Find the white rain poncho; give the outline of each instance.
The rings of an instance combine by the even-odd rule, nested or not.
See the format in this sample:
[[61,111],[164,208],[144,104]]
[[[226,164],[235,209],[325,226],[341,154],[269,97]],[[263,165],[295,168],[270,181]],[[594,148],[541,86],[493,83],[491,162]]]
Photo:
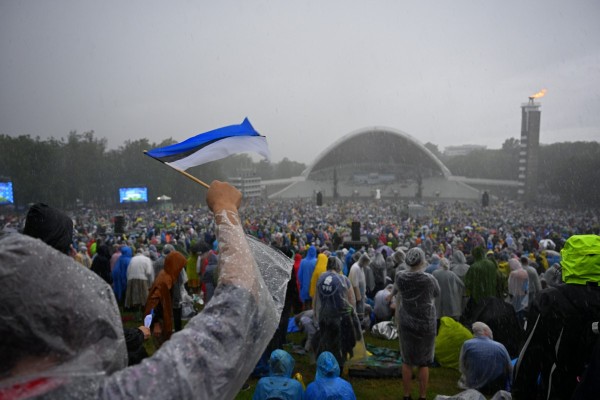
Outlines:
[[[287,257],[245,236],[236,213],[224,212],[219,215],[218,234],[220,253],[220,270],[219,285],[212,300],[200,314],[194,317],[182,331],[176,333],[152,356],[140,364],[122,369],[127,364],[125,344],[120,316],[111,288],[94,273],[79,266],[71,259],[60,254],[40,241],[16,234],[0,240],[0,284],[3,288],[0,315],[2,342],[0,357],[3,361],[28,356],[47,355],[58,364],[30,375],[7,379],[2,375],[0,390],[13,390],[18,382],[29,383],[41,380],[47,384],[43,393],[48,398],[91,398],[230,399],[235,396],[255,366],[277,327],[292,263]],[[18,347],[4,338],[13,338],[20,344],[43,344],[38,348]]]

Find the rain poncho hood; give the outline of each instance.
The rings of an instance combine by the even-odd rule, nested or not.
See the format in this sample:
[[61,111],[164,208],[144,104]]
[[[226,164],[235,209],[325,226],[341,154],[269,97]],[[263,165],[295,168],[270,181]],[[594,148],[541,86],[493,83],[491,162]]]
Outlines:
[[339,377],[340,373],[339,365],[332,353],[328,352],[323,352],[318,358],[317,362],[317,366],[316,379],[328,378],[332,378]]
[[315,297],[316,290],[316,286],[320,275],[326,271],[327,264],[328,258],[325,254],[321,253],[317,257],[317,261],[311,278],[309,294],[311,298]]
[[288,352],[278,349],[273,351],[270,357],[269,362],[269,368],[271,376],[281,376],[291,378],[295,362],[292,356]]
[[590,282],[600,282],[600,236],[596,235],[574,235],[568,239],[560,253],[562,258],[560,263],[562,267],[562,278],[565,283],[584,285]]
[[26,235],[39,239],[63,253],[68,253],[72,244],[73,226],[72,220],[61,211],[42,203],[37,203],[30,207],[27,215],[23,233]]
[[353,389],[350,383],[339,377],[340,371],[338,363],[332,353],[325,351],[320,354],[317,361],[317,373],[314,381],[308,385],[305,395],[305,399],[333,400],[342,399],[356,399]]
[[37,239],[18,234],[12,234],[0,237],[0,284],[3,289],[0,304],[0,358],[2,366],[0,375],[13,367],[15,362],[26,357],[41,358],[47,356],[56,360],[56,366],[34,374],[6,380],[0,382],[0,390],[7,385],[13,385],[20,379],[26,381],[43,377],[71,380],[113,373],[127,365],[127,354],[120,314],[111,287],[96,274],[78,264],[71,258],[59,252]]
[[255,392],[253,396],[253,400],[273,399],[290,400],[302,400],[303,396],[303,389],[301,383],[291,378],[295,362],[291,355],[284,350],[279,349],[272,351],[269,361],[269,367],[270,373],[268,377],[264,377],[259,380]]

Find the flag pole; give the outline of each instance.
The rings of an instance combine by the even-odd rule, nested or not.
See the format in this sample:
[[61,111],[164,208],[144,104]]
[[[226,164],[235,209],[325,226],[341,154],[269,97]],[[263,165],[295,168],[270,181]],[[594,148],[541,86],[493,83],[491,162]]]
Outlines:
[[[168,166],[190,179],[206,188],[207,188],[211,187],[206,183],[183,170],[170,165],[165,163],[162,161],[150,156],[152,158]],[[144,150],[144,154],[149,155],[147,154],[147,150]]]

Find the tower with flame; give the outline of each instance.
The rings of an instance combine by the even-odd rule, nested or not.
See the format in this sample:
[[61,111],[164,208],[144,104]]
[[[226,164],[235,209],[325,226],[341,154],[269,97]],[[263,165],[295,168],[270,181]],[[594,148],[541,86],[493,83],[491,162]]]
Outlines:
[[527,205],[536,203],[537,199],[539,150],[540,122],[541,118],[540,103],[536,103],[535,100],[544,96],[546,92],[546,88],[533,95],[529,96],[529,102],[522,104],[522,116],[521,137],[519,163],[519,173],[518,177],[519,187],[518,191],[519,199]]

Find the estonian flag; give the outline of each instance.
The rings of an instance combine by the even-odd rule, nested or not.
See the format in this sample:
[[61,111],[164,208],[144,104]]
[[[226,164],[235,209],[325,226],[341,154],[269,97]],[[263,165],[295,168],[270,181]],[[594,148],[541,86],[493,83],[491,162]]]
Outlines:
[[147,151],[146,154],[172,167],[183,170],[209,162],[221,159],[236,153],[253,152],[260,154],[269,160],[270,154],[265,137],[259,134],[253,127],[246,117],[242,124],[223,127],[204,133],[199,134],[180,143]]

